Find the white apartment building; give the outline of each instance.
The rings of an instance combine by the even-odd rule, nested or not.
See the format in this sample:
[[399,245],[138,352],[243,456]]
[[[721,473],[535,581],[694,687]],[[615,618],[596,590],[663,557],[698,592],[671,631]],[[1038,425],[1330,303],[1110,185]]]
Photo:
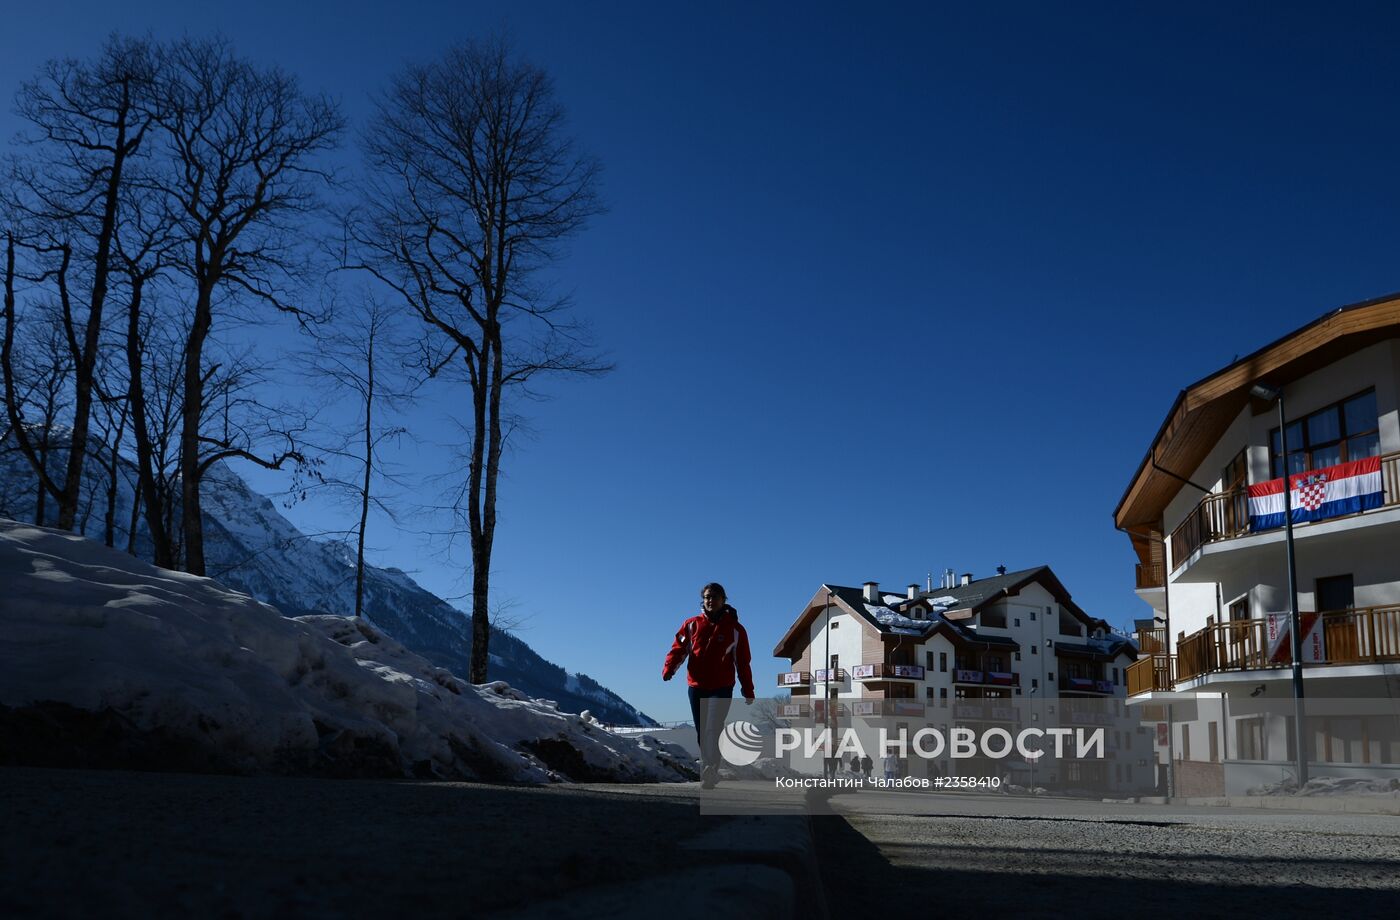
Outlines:
[[[1285,467],[1293,490],[1296,582],[1302,621],[1307,751],[1311,776],[1400,775],[1400,738],[1395,701],[1400,699],[1400,296],[1339,309],[1188,386],[1173,404],[1118,504],[1114,519],[1137,553],[1137,594],[1154,609],[1137,636],[1144,657],[1129,670],[1129,695],[1151,704],[1150,719],[1167,718],[1163,706],[1171,702],[1178,793],[1238,793],[1290,777],[1294,755],[1288,573],[1281,501]],[[1282,454],[1278,392],[1286,409],[1287,457]]]
[[[946,575],[942,585],[922,590],[913,583],[901,595],[881,591],[875,581],[858,588],[823,584],[805,604],[773,653],[788,660],[792,669],[779,675],[778,688],[792,692],[788,715],[818,715],[829,704],[852,716],[883,716],[942,727],[965,716],[1017,721],[1020,702],[1053,701],[1093,700],[1098,714],[1106,709],[1096,702],[1125,698],[1127,669],[1138,653],[1132,641],[1078,607],[1050,568],[1042,566],[983,578]],[[1066,764],[1035,777],[1037,785],[1151,785],[1150,740],[1128,738],[1138,727],[1126,721],[1109,725],[1109,759]],[[911,772],[933,768],[943,775],[986,775],[990,772],[1011,773],[1014,781],[1026,783],[1030,768],[1023,760],[1001,764],[946,760],[910,765]]]

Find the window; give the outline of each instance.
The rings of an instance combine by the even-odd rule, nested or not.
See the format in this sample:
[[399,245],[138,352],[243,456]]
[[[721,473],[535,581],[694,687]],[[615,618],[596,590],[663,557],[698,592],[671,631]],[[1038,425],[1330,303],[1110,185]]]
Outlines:
[[931,651],[926,651],[926,670],[930,672],[934,670],[934,653]]
[[1353,576],[1348,574],[1315,579],[1315,609],[1320,612],[1346,610],[1355,606]]
[[831,622],[830,629],[834,630],[840,627],[840,620],[836,620]]
[[1055,673],[1052,671],[1047,674],[1047,680],[1053,682],[1055,679]]
[[[1287,425],[1288,455],[1288,473],[1297,473],[1378,455],[1380,451],[1376,394],[1374,388],[1324,408]],[[1279,428],[1270,432],[1270,468],[1272,479],[1284,475]]]
[[1014,627],[1019,628],[1021,624],[1019,618],[1013,618],[1013,623]]
[[947,652],[939,652],[939,671],[945,674],[948,670]]
[[1209,761],[1213,763],[1219,761],[1219,736],[1218,723],[1213,721],[1208,723]]
[[1032,655],[1038,655],[1038,645],[1031,645],[1031,651]]
[[930,686],[931,687],[926,687],[926,698],[930,700],[934,699],[935,694],[934,692],[934,688]]
[[1117,667],[1111,668],[1112,677],[1112,681],[1115,685],[1119,684],[1119,672]]
[[1222,471],[1222,491],[1228,491],[1245,486],[1247,479],[1247,450],[1242,449]]
[[1021,661],[1021,652],[1016,650],[1013,654],[1014,660],[1018,662]]
[[834,671],[839,668],[839,654],[834,654],[830,656],[829,668]]
[[1190,740],[1190,725],[1182,725],[1182,747],[1181,760],[1188,761],[1191,759]]
[[1029,612],[1029,618],[1032,622],[1036,620],[1036,611],[1033,610]]
[[1247,620],[1250,618],[1250,605],[1248,594],[1231,603],[1228,609],[1228,616],[1230,621]]
[[1254,717],[1239,720],[1236,724],[1236,758],[1243,760],[1264,760],[1264,717]]
[[1031,682],[1031,689],[1038,689],[1038,679],[1032,677]]
[[1222,493],[1235,492],[1234,499],[1223,502],[1220,507],[1224,517],[1223,523],[1226,532],[1233,533],[1243,529],[1248,526],[1248,503],[1244,491],[1247,481],[1247,449],[1242,449],[1222,471],[1221,484]]
[[946,708],[947,706],[948,691],[946,687],[939,688],[940,707]]

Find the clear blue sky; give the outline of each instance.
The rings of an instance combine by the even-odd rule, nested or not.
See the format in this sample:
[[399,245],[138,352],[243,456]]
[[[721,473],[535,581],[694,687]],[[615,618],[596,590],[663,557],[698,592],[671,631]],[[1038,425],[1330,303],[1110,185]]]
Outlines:
[[[57,2],[7,10],[0,38],[0,90],[7,94],[47,56],[92,54],[107,31],[226,34],[245,55],[282,65],[340,98],[352,123],[363,119],[368,95],[405,61],[430,56],[455,39],[507,28],[522,53],[553,73],[581,144],[603,159],[609,212],[579,238],[558,273],[619,369],[607,379],[559,384],[552,402],[529,407],[536,434],[507,457],[494,583],[527,619],[519,634],[547,657],[592,675],[660,719],[687,716],[682,688],[658,680],[662,653],[706,580],[724,581],[750,632],[761,693],[774,687],[772,646],[822,581],[900,587],[946,567],[978,573],[1050,563],[1084,608],[1121,626],[1148,610],[1133,594],[1133,554],[1109,516],[1177,390],[1333,307],[1400,289],[1399,71],[1392,65],[1400,21],[1389,4],[1288,8],[1278,5],[1054,4],[861,9],[794,4],[369,3],[237,3],[208,8],[136,0],[123,4]],[[416,538],[379,531],[377,562],[404,566],[440,593],[460,592],[459,573],[425,555]],[[314,527],[319,511],[300,506],[291,515]]]

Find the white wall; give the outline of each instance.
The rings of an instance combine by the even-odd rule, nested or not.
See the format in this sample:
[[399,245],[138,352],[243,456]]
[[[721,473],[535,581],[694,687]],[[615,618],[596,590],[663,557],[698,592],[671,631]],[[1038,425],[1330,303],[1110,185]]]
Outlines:
[[[1382,454],[1400,451],[1400,338],[1371,346],[1288,385],[1285,394],[1290,422],[1372,386],[1376,388]],[[1315,542],[1298,555],[1300,610],[1314,610],[1313,585],[1316,578],[1350,572],[1354,575],[1357,605],[1400,603],[1400,552],[1383,548],[1375,539],[1341,534]],[[1273,558],[1259,563],[1241,560],[1218,587],[1214,584],[1172,583],[1168,585],[1173,651],[1178,633],[1192,634],[1205,626],[1208,616],[1224,616],[1230,601],[1249,592],[1254,613],[1287,609],[1286,569]],[[1269,479],[1269,432],[1278,425],[1276,408],[1255,416],[1248,405],[1233,421],[1210,454],[1190,476],[1194,483],[1219,491],[1224,467],[1247,445],[1249,453],[1250,483]],[[1168,537],[1204,496],[1199,490],[1182,485],[1164,513],[1165,532]],[[1169,570],[1176,565],[1169,557]]]

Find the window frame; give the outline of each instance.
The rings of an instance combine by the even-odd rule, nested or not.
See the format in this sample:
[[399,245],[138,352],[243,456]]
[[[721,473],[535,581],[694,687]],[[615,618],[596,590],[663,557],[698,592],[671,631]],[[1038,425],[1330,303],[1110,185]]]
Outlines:
[[[1376,388],[1372,386],[1287,422],[1288,427],[1298,426],[1303,441],[1301,445],[1289,445],[1289,455],[1303,454],[1304,464],[1302,470],[1290,471],[1284,468],[1286,464],[1280,460],[1276,443],[1281,447],[1280,428],[1274,427],[1267,432],[1270,480],[1318,468],[1313,452],[1338,447],[1340,459],[1322,466],[1329,466],[1354,460],[1349,454],[1349,442],[1359,437],[1375,434],[1379,452],[1379,402],[1374,427],[1353,432],[1347,430],[1346,404],[1370,394],[1375,400]],[[1336,412],[1338,435],[1336,439],[1313,444],[1309,438],[1309,421],[1328,412]]]

